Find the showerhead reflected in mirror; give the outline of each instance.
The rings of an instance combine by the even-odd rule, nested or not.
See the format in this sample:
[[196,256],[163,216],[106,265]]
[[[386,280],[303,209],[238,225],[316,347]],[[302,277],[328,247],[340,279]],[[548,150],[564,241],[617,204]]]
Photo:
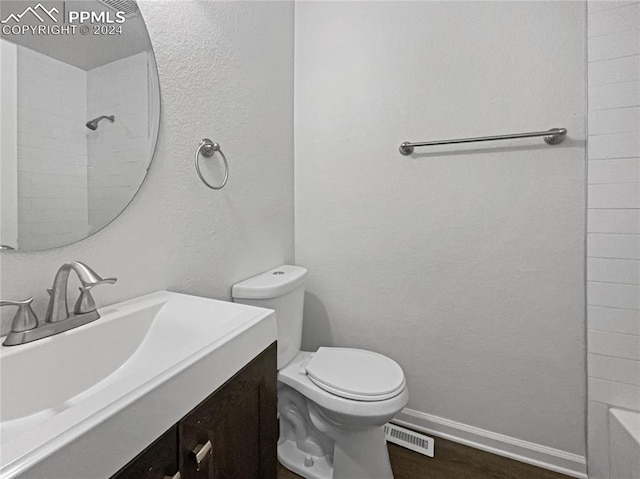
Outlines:
[[95,130],[98,128],[98,124],[101,120],[106,119],[110,121],[112,124],[115,120],[115,116],[113,115],[109,116],[103,115],[86,123],[86,127],[90,129],[91,130]]
[[123,211],[133,198],[144,179],[154,152],[158,130],[160,101],[157,71],[153,51],[141,11],[134,0],[78,0],[56,1],[2,0],[0,4],[1,40],[1,100],[2,104],[0,174],[0,244],[3,251],[14,249],[25,251],[41,250],[76,242],[102,229]]

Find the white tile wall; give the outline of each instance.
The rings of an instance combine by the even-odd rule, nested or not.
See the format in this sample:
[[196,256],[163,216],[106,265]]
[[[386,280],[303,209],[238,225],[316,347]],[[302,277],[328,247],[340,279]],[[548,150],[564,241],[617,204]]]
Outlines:
[[[640,387],[636,385],[628,384],[609,380],[605,380],[597,378],[590,378],[588,390],[591,401],[599,402],[613,406],[633,410],[637,410],[637,405],[640,400]],[[613,479],[620,479],[618,478],[610,478]]]
[[597,331],[589,331],[588,335],[589,347],[589,353],[634,360],[640,360],[640,343],[637,336],[632,334]]
[[619,82],[603,84],[589,87],[589,107],[591,111],[596,111],[605,109],[635,106],[640,105],[640,91],[638,87],[640,82],[636,81],[619,81]]
[[[587,257],[631,259],[640,260],[640,243],[638,234],[596,233],[588,233],[587,238]],[[590,184],[589,189],[593,188]],[[633,210],[637,211],[637,208]]]
[[86,76],[85,71],[18,45],[18,145],[18,246],[27,250],[48,248],[54,245],[63,245],[81,238],[88,229],[87,202],[87,150],[85,137],[86,93]]
[[[595,111],[590,111],[588,120],[589,134],[593,136],[604,134],[629,133],[638,132],[640,129],[640,107],[631,107],[627,108],[612,109]],[[640,72],[640,62],[635,67]],[[627,58],[640,58],[640,55],[636,56]],[[595,64],[601,63],[597,61]]]
[[[638,55],[640,52],[640,30],[636,29],[618,34],[605,35],[593,38],[589,37],[588,56],[589,61],[592,62],[621,58],[627,56]],[[594,13],[589,15],[589,22],[598,14]]]
[[593,135],[589,140],[589,147],[590,151],[589,156],[589,160],[605,160],[619,158],[629,158],[640,157],[640,133],[636,132],[627,133],[617,133],[602,135]]
[[588,415],[588,450],[589,478],[594,479],[617,479],[609,476],[607,409],[611,406],[640,410],[640,80],[640,2],[590,1],[588,5],[588,59],[589,99],[587,261],[587,303],[589,400]]
[[588,365],[591,377],[600,378],[606,378],[613,381],[636,385],[640,385],[640,361],[600,355],[596,354],[589,354]]
[[637,183],[637,179],[640,175],[640,158],[626,158],[624,159],[613,159],[606,161],[593,161],[589,162],[588,177],[590,184],[607,184],[630,183]]
[[607,10],[615,9],[630,5],[636,4],[638,0],[590,0],[588,10],[590,14]]
[[148,111],[148,82],[147,67],[148,56],[145,52],[95,68],[87,73],[88,96],[87,105],[89,118],[105,115],[115,115],[115,123],[104,121],[100,123],[98,129],[88,133],[88,144],[89,160],[88,171],[89,197],[89,222],[93,232],[104,226],[126,206],[135,194],[145,175],[150,158],[151,140],[149,136],[149,119],[147,114],[139,114]]
[[629,56],[619,58],[590,63],[588,75],[589,85],[592,87],[614,83],[637,80],[640,80],[640,57],[636,56]]
[[625,333],[635,335],[640,335],[640,311],[631,310],[597,306],[587,306],[587,318],[589,331],[596,330],[608,331]]
[[588,258],[587,265],[587,277],[589,281],[603,281],[611,283],[620,283],[630,285],[636,285],[640,284],[640,268],[638,268],[638,261],[634,260],[595,258]]
[[[622,182],[607,184],[591,184],[588,189],[588,203],[593,208],[613,208],[611,209],[626,208],[635,209],[640,208],[640,190],[638,182],[626,183],[626,181],[633,181],[633,177]],[[612,171],[615,165],[608,162],[606,165],[598,165],[602,171],[602,175],[611,173],[613,175],[616,171]]]
[[628,233],[635,234],[640,234],[640,210],[636,209],[590,209],[588,212],[588,217],[587,221],[589,226],[589,231],[593,233],[603,233],[608,232],[622,234]]
[[638,294],[638,285],[634,284],[624,284],[610,283],[590,280],[588,283],[587,294],[588,299],[587,304],[597,306],[605,306],[624,309],[636,310],[640,309],[640,297]]
[[618,8],[614,8],[599,12],[597,15],[592,15],[589,24],[589,34],[591,38],[633,30],[637,27],[637,18],[640,17],[640,4],[636,3],[631,4]]

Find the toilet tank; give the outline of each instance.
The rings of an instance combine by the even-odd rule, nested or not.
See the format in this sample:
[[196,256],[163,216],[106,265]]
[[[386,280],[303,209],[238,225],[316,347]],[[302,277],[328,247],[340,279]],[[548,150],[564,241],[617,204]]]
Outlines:
[[276,314],[278,350],[277,366],[279,370],[290,362],[300,351],[303,317],[304,282],[307,271],[304,267],[289,265],[284,265],[245,280],[232,286],[232,295],[234,302],[256,306],[275,310]]

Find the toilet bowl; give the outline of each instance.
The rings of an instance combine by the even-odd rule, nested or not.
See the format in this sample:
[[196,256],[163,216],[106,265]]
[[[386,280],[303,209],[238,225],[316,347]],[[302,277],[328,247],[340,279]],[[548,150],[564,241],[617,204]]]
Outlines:
[[[342,397],[319,386],[308,373],[307,366],[314,353],[301,351],[289,364],[279,371],[278,399],[280,418],[280,436],[278,448],[278,459],[287,468],[306,478],[321,479],[392,478],[386,443],[382,426],[396,415],[408,402],[408,392],[402,376],[402,386],[392,396],[377,400],[361,400]],[[334,353],[340,356],[340,348],[322,348],[328,357]],[[363,350],[349,350],[369,353]]]
[[323,347],[314,352],[300,350],[301,339],[305,268],[285,265],[234,285],[232,294],[235,301],[276,310],[278,330],[278,405],[280,428],[278,444],[278,459],[282,465],[307,479],[393,479],[382,426],[396,415],[408,402],[408,392],[403,371],[395,361],[379,353],[360,349]]

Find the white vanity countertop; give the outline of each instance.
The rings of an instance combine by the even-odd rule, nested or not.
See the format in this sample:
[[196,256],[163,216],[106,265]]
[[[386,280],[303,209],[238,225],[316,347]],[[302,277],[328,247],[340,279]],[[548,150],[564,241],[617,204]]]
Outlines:
[[64,333],[27,344],[0,348],[1,383],[0,468],[1,479],[63,477],[67,478],[108,477],[117,471],[262,351],[277,339],[275,313],[267,309],[162,291],[100,309],[101,319]]

